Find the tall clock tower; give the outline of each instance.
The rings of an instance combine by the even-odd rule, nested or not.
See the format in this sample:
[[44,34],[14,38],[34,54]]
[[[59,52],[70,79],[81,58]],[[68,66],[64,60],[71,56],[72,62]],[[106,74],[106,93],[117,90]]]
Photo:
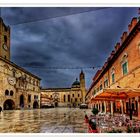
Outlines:
[[10,60],[10,27],[5,25],[2,18],[0,16],[0,57],[1,57],[5,59]]
[[84,104],[85,102],[85,97],[86,93],[85,80],[85,75],[83,71],[81,69],[81,72],[79,76],[80,82],[80,88],[82,92],[83,102]]

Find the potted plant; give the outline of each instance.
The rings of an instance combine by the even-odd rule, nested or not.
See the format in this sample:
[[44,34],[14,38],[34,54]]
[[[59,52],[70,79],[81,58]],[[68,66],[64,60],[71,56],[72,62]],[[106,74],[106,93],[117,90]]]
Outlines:
[[97,108],[93,108],[91,112],[96,116],[98,113],[99,112]]
[[127,128],[127,133],[132,133],[132,129],[129,125]]

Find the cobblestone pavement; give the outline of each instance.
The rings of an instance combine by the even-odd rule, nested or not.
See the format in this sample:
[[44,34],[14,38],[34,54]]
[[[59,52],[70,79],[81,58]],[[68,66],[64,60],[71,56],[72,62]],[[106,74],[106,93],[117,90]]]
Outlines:
[[[46,109],[26,110],[19,110],[5,111],[1,112],[0,117],[0,133],[87,133],[87,124],[85,124],[84,120],[85,110],[81,110],[77,108],[53,108],[51,109]],[[90,110],[86,110],[87,112]]]

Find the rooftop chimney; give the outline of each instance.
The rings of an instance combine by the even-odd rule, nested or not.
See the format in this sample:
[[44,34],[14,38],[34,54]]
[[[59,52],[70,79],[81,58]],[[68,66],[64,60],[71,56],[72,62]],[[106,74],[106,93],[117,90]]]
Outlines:
[[137,18],[135,17],[133,18],[132,18],[131,22],[128,26],[128,31],[131,32],[131,31],[137,23]]
[[124,42],[127,37],[127,32],[123,32],[121,39],[121,44]]
[[117,52],[117,51],[120,47],[120,43],[118,42],[115,47],[115,52]]
[[114,55],[115,53],[114,49],[111,53],[110,58],[111,56],[111,60]]

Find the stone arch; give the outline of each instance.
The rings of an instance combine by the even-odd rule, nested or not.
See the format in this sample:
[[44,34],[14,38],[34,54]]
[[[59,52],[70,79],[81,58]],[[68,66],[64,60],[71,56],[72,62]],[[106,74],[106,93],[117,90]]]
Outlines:
[[34,101],[33,106],[34,110],[35,109],[39,108],[39,105],[37,101]]
[[15,109],[15,104],[13,100],[9,99],[8,99],[4,102],[3,106],[4,110],[11,110]]

